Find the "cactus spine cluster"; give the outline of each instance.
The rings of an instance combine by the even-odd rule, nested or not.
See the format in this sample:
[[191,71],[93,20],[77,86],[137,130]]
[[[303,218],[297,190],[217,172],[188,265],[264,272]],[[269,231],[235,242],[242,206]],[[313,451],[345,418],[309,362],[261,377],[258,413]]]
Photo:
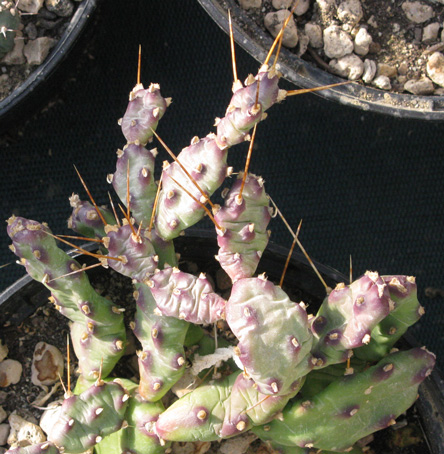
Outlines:
[[[159,85],[152,84],[146,89],[139,82],[131,93],[127,110],[120,122],[127,144],[118,153],[115,173],[108,176],[126,211],[120,221],[114,212],[82,200],[74,193],[70,200],[73,211],[68,223],[78,233],[98,242],[100,251],[95,255],[103,265],[131,278],[134,286],[135,319],[129,324],[142,348],[138,352],[139,382],[106,379],[127,346],[122,311],[94,291],[79,264],[60,249],[47,225],[14,216],[8,220],[8,231],[13,243],[11,248],[34,279],[39,280],[51,291],[54,305],[73,322],[71,332],[81,374],[74,395],[68,396],[60,408],[59,419],[52,429],[47,443],[25,448],[12,448],[8,453],[79,452],[95,447],[97,453],[157,454],[168,448],[169,441],[212,441],[230,438],[250,429],[279,453],[306,453],[308,449],[359,452],[353,445],[361,438],[393,423],[393,420],[413,404],[420,384],[433,369],[435,356],[424,349],[417,348],[406,352],[390,353],[397,340],[423,314],[416,295],[415,279],[407,276],[381,276],[371,271],[348,285],[342,282],[326,298],[316,314],[309,314],[303,301],[292,301],[282,288],[268,280],[265,275],[255,276],[258,264],[269,238],[268,224],[272,214],[262,178],[241,169],[227,193],[222,207],[209,199],[233,171],[228,165],[228,148],[250,139],[250,133],[266,117],[265,111],[287,95],[278,85],[280,75],[274,66],[263,65],[256,76],[249,76],[244,85],[236,79],[233,95],[223,118],[216,119],[216,131],[203,138],[193,138],[171,163],[165,161],[159,183],[154,178],[156,151],[145,147],[157,135],[156,129],[171,101],[161,95]],[[207,214],[214,220],[219,248],[216,258],[232,282],[230,295],[224,298],[214,291],[210,279],[204,273],[197,276],[180,270],[172,240]],[[229,327],[231,344],[222,339],[219,348],[193,358],[203,363],[192,382],[197,385],[165,410],[160,402],[184,374],[194,352],[203,352],[213,341],[196,325],[210,326],[221,321]],[[220,367],[218,358],[233,357],[219,370],[220,380],[210,377],[207,369],[215,364]]]

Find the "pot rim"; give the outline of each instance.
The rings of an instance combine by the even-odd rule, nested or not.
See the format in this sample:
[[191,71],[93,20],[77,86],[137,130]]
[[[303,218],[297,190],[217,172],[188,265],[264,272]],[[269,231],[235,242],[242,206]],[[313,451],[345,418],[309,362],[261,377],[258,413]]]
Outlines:
[[[444,120],[444,96],[419,96],[411,94],[405,94],[393,93],[362,85],[357,82],[316,92],[314,94],[338,103],[370,112],[375,112],[401,118],[407,118],[425,120]],[[225,33],[229,34],[228,11],[230,9],[233,22],[234,40],[246,51],[259,62],[263,62],[273,42],[273,38],[262,30],[245,12],[234,0],[197,0],[210,16]],[[285,79],[302,88],[310,88],[344,82],[344,79],[327,72],[298,57],[288,50],[282,47],[279,59],[279,70]]]

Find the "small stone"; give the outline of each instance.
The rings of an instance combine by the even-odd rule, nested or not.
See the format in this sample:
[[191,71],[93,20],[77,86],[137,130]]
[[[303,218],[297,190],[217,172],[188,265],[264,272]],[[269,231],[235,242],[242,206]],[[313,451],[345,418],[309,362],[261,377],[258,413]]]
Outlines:
[[56,44],[56,40],[48,37],[40,37],[27,43],[24,48],[24,54],[27,60],[28,64],[33,65],[40,65],[45,59],[49,53],[50,49]]
[[362,19],[363,15],[363,11],[360,0],[345,0],[338,5],[337,14],[340,21],[344,23],[349,23],[356,24]]
[[323,30],[324,50],[325,54],[330,58],[340,58],[346,55],[351,53],[353,50],[353,42],[349,34],[345,32],[339,27],[335,25],[330,26]]
[[377,76],[383,75],[384,76],[388,76],[386,77],[392,78],[397,76],[397,68],[391,65],[384,63],[379,63],[377,66]]
[[27,24],[24,29],[24,32],[28,39],[32,40],[37,38],[38,37],[38,33],[36,25],[32,22],[31,22]]
[[401,6],[408,20],[417,24],[425,22],[435,16],[434,15],[433,8],[418,1],[406,1]]
[[32,445],[40,443],[46,441],[46,437],[41,428],[35,424],[32,423],[24,419],[16,414],[11,414],[8,419],[9,424],[11,428],[7,443],[10,445],[15,444],[22,446]]
[[49,435],[57,421],[59,420],[61,415],[62,409],[63,400],[57,400],[47,405],[45,410],[42,414],[39,423],[39,425],[44,432],[49,436]]
[[[264,24],[267,29],[273,37],[276,37],[280,31],[284,22],[291,13],[287,10],[280,10],[280,11],[268,13],[264,19]],[[282,43],[285,47],[292,48],[296,46],[298,42],[298,37],[296,25],[294,21],[293,17],[291,17],[284,31]]]
[[373,14],[367,21],[368,24],[374,28],[378,28],[378,24],[375,17],[374,16]]
[[367,55],[369,51],[370,45],[373,41],[371,36],[365,27],[361,27],[357,33],[355,37],[354,44],[354,51],[357,55],[362,56]]
[[444,96],[444,88],[440,87],[439,87],[434,90],[434,95],[439,96]]
[[441,25],[437,22],[433,22],[424,27],[423,31],[422,40],[422,41],[427,43],[432,42],[438,39],[439,30]]
[[296,6],[294,13],[297,16],[301,16],[306,13],[310,5],[310,0],[297,0],[297,4],[295,0],[272,0],[272,5],[276,10],[287,9],[292,8]]
[[9,350],[7,346],[8,345],[3,344],[3,342],[0,338],[0,362],[4,360],[7,357]]
[[10,431],[10,427],[9,424],[0,424],[0,446],[3,446],[7,444]]
[[408,63],[406,61],[402,61],[404,62],[401,62],[398,68],[398,74],[402,75],[406,75],[408,71]]
[[310,0],[298,0],[298,2],[294,11],[294,14],[297,16],[301,16],[305,14],[308,10],[310,6]]
[[326,14],[330,12],[331,11],[335,11],[337,7],[336,4],[336,0],[316,0],[316,2],[321,13]]
[[31,369],[32,371],[32,378],[31,376],[32,383],[38,386],[42,386],[50,385],[58,381],[59,377],[63,377],[64,365],[64,359],[62,354],[55,346],[42,342],[38,342],[35,347],[34,352]]
[[434,91],[434,86],[431,80],[426,77],[422,78],[418,80],[411,79],[404,83],[404,89],[409,92],[416,95],[431,95]]
[[372,82],[374,86],[383,90],[389,90],[391,89],[391,85],[389,77],[382,75],[375,77]]
[[300,57],[306,52],[309,45],[309,38],[303,31],[299,31],[299,36],[298,49],[296,53],[297,56]]
[[26,59],[24,55],[24,44],[25,46],[24,39],[18,36],[14,40],[14,48],[10,51],[3,57],[2,62],[8,65],[21,65],[26,63]]
[[366,83],[370,83],[374,78],[376,74],[377,68],[375,61],[369,59],[365,59],[364,62],[364,71],[362,76],[362,80]]
[[364,71],[364,63],[357,55],[353,54],[349,54],[339,59],[333,59],[329,62],[329,66],[332,68],[335,73],[342,77],[348,78],[350,80],[355,80],[359,79],[362,75]]
[[68,17],[72,15],[74,10],[74,5],[71,0],[45,0],[45,5],[48,10],[49,11],[54,13],[58,16],[63,17]]
[[15,384],[19,382],[21,377],[22,371],[22,366],[20,362],[11,359],[7,359],[0,363],[0,387],[6,387],[12,384]]
[[239,3],[242,8],[246,10],[258,8],[261,8],[262,4],[262,0],[239,0]]
[[32,14],[37,14],[39,11],[43,6],[44,0],[20,0],[17,6],[20,11]]
[[250,432],[248,432],[234,438],[223,441],[220,446],[220,454],[244,454],[249,452],[249,448],[252,443],[257,439],[256,435]]
[[0,405],[0,423],[3,423],[6,419],[7,418],[7,414],[5,410]]
[[305,24],[304,29],[305,34],[307,35],[309,39],[309,43],[312,48],[322,48],[323,46],[323,34],[321,26],[317,24],[314,24],[309,22]]
[[428,59],[427,65],[426,67],[427,73],[431,80],[439,86],[444,87],[444,55],[439,52],[434,52]]
[[272,0],[272,5],[274,9],[278,10],[282,9],[286,9],[290,8],[291,4],[292,4],[293,0]]

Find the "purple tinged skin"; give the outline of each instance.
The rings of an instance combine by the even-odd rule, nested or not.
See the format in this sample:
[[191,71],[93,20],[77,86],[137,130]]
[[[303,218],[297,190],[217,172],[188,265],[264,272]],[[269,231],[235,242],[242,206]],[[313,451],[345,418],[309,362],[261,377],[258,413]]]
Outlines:
[[311,356],[312,336],[309,325],[306,310],[300,305],[292,302],[281,288],[260,277],[237,280],[233,286],[231,296],[226,305],[226,319],[231,329],[239,341],[238,346],[239,359],[245,368],[247,373],[256,383],[259,391],[264,394],[284,395],[289,393],[295,380],[305,375],[312,369]]
[[210,283],[203,274],[198,277],[181,271],[177,268],[168,267],[161,271],[158,270],[150,279],[145,281],[150,289],[155,300],[158,308],[163,315],[173,317],[197,324],[209,324],[214,323],[224,317],[224,313],[226,301],[214,292]]
[[60,452],[58,448],[51,442],[46,441],[44,442],[29,446],[11,448],[7,450],[5,454],[59,454]]

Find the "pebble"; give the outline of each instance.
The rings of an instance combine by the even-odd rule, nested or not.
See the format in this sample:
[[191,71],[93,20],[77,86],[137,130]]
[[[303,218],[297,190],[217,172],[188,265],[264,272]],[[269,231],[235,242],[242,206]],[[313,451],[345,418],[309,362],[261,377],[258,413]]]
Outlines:
[[418,80],[413,79],[406,81],[404,85],[404,89],[409,92],[416,95],[431,95],[434,91],[434,86],[432,82],[429,78],[425,77]]
[[47,405],[45,409],[40,418],[39,425],[44,432],[49,436],[50,433],[55,424],[60,417],[62,409],[63,400],[56,400]]
[[6,387],[12,384],[15,384],[19,382],[21,377],[22,371],[22,367],[21,363],[15,360],[11,359],[7,359],[0,363],[0,387]]
[[246,10],[257,8],[260,8],[262,5],[262,0],[239,0],[239,3],[242,8]]
[[16,414],[11,414],[8,419],[9,424],[11,429],[8,438],[7,442],[10,446],[14,443],[20,446],[24,446],[37,444],[46,441],[46,437],[41,428],[35,424],[32,423],[24,419]]
[[17,6],[20,11],[33,14],[37,14],[39,11],[43,6],[44,0],[20,0]]
[[42,8],[39,12],[38,16],[39,18],[43,18],[48,20],[52,20],[52,21],[57,19],[57,15],[54,13],[49,11],[45,8]]
[[373,85],[383,90],[389,90],[391,89],[391,85],[389,77],[382,75],[375,77],[372,82]]
[[316,0],[317,5],[321,12],[325,14],[333,10],[336,10],[336,5],[335,0]]
[[439,32],[440,26],[441,25],[437,22],[433,22],[424,27],[423,32],[422,41],[425,42],[432,42],[436,40],[437,40]]
[[340,27],[336,25],[332,25],[323,30],[324,50],[325,54],[330,58],[339,58],[351,53],[354,47],[353,42],[349,34],[343,31]]
[[355,37],[354,44],[354,51],[357,55],[364,56],[368,54],[370,46],[373,40],[371,36],[365,27],[361,27],[357,33]]
[[3,344],[3,342],[0,338],[0,362],[4,360],[7,357],[9,350],[7,346],[8,345]]
[[256,435],[250,432],[247,432],[237,437],[223,441],[220,446],[220,454],[243,454],[248,452],[251,444],[257,439]]
[[423,23],[430,19],[434,16],[433,8],[418,1],[407,1],[402,4],[402,8],[405,13],[408,20],[415,23],[420,24],[418,23]]
[[398,74],[402,75],[406,75],[408,71],[408,66],[407,62],[404,61],[399,65],[398,70]]
[[18,36],[14,41],[14,48],[3,57],[2,62],[8,65],[20,65],[26,63],[26,59],[23,52],[25,43],[23,38]]
[[3,423],[6,419],[7,418],[7,414],[5,410],[0,405],[0,423]]
[[369,59],[365,59],[364,62],[364,71],[362,76],[362,80],[366,83],[370,83],[374,78],[376,74],[377,68],[375,61]]
[[337,10],[337,15],[340,21],[344,23],[349,23],[356,24],[362,19],[363,15],[363,11],[360,0],[345,0],[340,3]]
[[0,446],[6,445],[8,441],[8,439],[10,432],[10,428],[9,424],[0,424]]
[[304,29],[305,34],[308,36],[309,40],[310,46],[314,48],[322,48],[323,46],[323,34],[321,26],[317,24],[314,24],[309,22],[305,24]]
[[36,25],[32,22],[31,22],[27,24],[24,29],[24,32],[28,38],[32,40],[37,38],[38,34]]
[[297,5],[295,0],[272,0],[272,5],[276,10],[293,8],[296,5],[294,12],[295,15],[300,16],[304,14],[308,11],[310,4],[310,0],[298,0]]
[[431,80],[439,86],[444,87],[444,55],[440,52],[434,52],[428,59],[427,65],[426,67],[427,73]]
[[42,342],[38,342],[35,347],[31,367],[32,375],[31,379],[33,384],[40,386],[51,385],[59,380],[59,376],[62,377],[64,369],[64,359],[62,353],[53,345]]
[[74,3],[70,0],[45,0],[45,5],[48,10],[49,11],[54,13],[58,16],[63,17],[68,17],[73,14],[74,8]]
[[24,54],[27,60],[28,64],[33,65],[38,65],[42,63],[48,54],[50,50],[55,44],[57,40],[47,37],[41,37],[34,40],[28,41],[24,48]]
[[[271,12],[266,15],[264,19],[264,24],[267,29],[273,37],[276,37],[281,29],[284,22],[291,13],[285,9],[275,12]],[[298,35],[296,25],[294,21],[293,17],[291,17],[284,31],[282,43],[285,47],[292,48],[296,46],[298,42]]]
[[329,66],[332,68],[335,73],[350,80],[355,80],[359,79],[362,75],[364,71],[364,63],[357,55],[353,54],[349,54],[345,56],[338,59],[333,59],[329,62]]
[[309,37],[303,31],[299,31],[298,49],[296,53],[297,56],[300,57],[306,52],[309,45]]
[[392,78],[397,76],[397,68],[391,65],[384,63],[379,63],[377,66],[377,76],[383,75],[384,76],[388,76],[386,77]]

